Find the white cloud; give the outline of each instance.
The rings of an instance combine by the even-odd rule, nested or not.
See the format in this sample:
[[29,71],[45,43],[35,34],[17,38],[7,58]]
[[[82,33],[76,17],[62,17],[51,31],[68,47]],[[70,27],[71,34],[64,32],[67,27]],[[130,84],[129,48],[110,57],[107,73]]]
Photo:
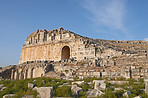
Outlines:
[[148,41],[148,38],[144,38],[145,41]]
[[124,21],[126,12],[125,1],[127,0],[85,0],[79,4],[83,5],[82,6],[90,12],[92,16],[91,18],[92,20],[95,24],[107,27],[111,29],[119,30],[123,32],[126,32],[126,29],[124,25]]

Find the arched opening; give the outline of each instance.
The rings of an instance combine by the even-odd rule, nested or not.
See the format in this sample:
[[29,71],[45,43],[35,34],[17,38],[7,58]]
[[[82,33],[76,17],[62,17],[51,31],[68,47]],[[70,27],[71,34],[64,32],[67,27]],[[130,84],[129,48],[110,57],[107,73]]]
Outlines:
[[34,78],[34,69],[35,68],[31,69],[31,78]]
[[68,46],[64,46],[62,49],[62,53],[61,57],[62,61],[64,59],[69,59],[70,57],[70,48]]

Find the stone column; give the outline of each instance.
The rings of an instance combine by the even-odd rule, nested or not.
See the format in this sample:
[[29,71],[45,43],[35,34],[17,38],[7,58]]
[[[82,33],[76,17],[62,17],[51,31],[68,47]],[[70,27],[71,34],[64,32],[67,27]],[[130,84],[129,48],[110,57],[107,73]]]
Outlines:
[[148,94],[148,79],[145,79],[145,93]]
[[42,30],[40,33],[40,43],[43,43],[44,36],[44,32]]
[[18,71],[16,69],[14,76],[15,81],[17,78],[18,80]]
[[15,79],[14,78],[14,69],[12,69],[11,76],[11,80]]

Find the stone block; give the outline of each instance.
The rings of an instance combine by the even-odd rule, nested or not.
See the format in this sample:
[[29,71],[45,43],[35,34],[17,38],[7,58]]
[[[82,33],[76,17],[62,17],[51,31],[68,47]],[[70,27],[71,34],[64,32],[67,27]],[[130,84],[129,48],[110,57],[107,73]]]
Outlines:
[[74,95],[79,95],[79,92],[83,90],[83,89],[79,87],[76,85],[72,85],[71,90],[72,91]]
[[130,96],[128,95],[132,93],[130,91],[126,91],[123,95],[123,96],[128,97]]
[[34,96],[32,95],[23,95],[22,98],[34,98]]
[[7,94],[2,97],[3,98],[15,98],[15,94]]
[[143,98],[140,96],[135,96],[137,97],[132,97],[135,98]]
[[87,98],[91,97],[89,98],[91,98],[100,96],[105,93],[103,93],[103,92],[99,90],[94,89],[92,90],[88,90],[87,93]]
[[94,84],[95,82],[94,89],[101,90],[105,90],[106,88],[105,80],[93,80]]
[[83,81],[74,81],[76,82],[72,82],[72,84],[77,83],[75,84],[81,85],[86,83]]
[[145,93],[148,94],[148,79],[145,79]]
[[28,88],[34,88],[35,86],[35,84],[33,83],[28,83]]
[[34,90],[35,90],[40,94],[38,95],[42,98],[52,98],[53,96],[53,87],[35,87]]

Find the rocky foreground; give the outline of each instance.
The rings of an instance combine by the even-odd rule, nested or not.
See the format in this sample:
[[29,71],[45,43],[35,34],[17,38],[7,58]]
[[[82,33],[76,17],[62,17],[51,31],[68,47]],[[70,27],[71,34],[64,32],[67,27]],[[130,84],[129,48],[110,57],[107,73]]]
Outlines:
[[95,77],[80,79],[78,77],[72,78],[52,78],[40,77],[42,78],[37,78],[21,80],[1,80],[0,83],[0,98],[10,98],[8,97],[15,98],[50,98],[55,97],[53,98],[60,97],[71,97],[90,98],[94,97],[101,98],[148,98],[148,96],[146,93],[148,90],[147,80],[139,79],[139,80],[119,78],[118,79],[112,78],[97,78]]

